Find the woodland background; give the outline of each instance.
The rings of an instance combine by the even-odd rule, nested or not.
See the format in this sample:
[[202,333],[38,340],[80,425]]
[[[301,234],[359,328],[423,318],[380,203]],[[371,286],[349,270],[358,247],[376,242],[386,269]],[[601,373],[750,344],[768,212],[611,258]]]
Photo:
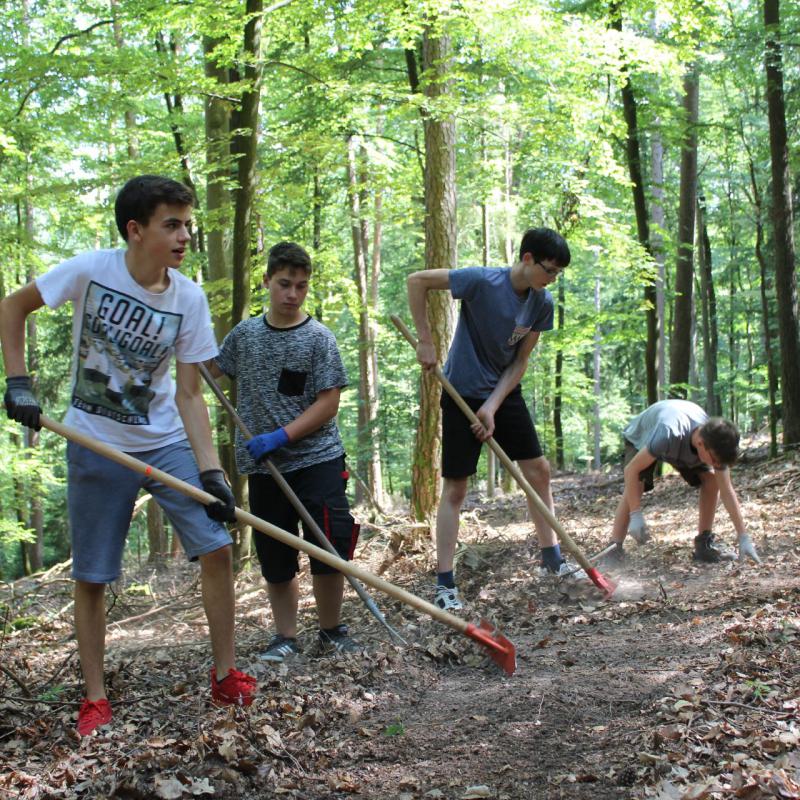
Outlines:
[[[773,454],[800,443],[800,367],[792,195],[798,195],[800,6],[771,0],[759,2],[470,0],[447,2],[284,0],[269,7],[260,0],[21,0],[0,6],[0,292],[7,294],[62,260],[88,248],[122,246],[113,223],[113,197],[126,178],[138,173],[159,172],[184,180],[197,194],[196,235],[184,271],[203,284],[210,298],[218,337],[262,307],[264,253],[276,240],[294,239],[310,250],[316,267],[306,308],[336,333],[351,379],[338,414],[364,514],[409,504],[414,517],[425,524],[435,507],[438,475],[438,386],[420,377],[413,352],[387,320],[390,313],[406,316],[405,276],[418,268],[512,264],[522,231],[538,224],[557,228],[571,244],[573,263],[552,288],[558,304],[556,330],[542,336],[522,385],[549,457],[558,469],[599,469],[618,460],[621,430],[629,417],[663,396],[686,396],[734,420],[745,433],[765,432]],[[0,577],[9,580],[68,558],[62,442],[4,421],[0,447]],[[70,336],[67,309],[35,314],[28,327],[29,365],[42,406],[56,417],[68,404]],[[170,549],[159,511],[150,507],[135,519],[130,549],[153,556]],[[456,309],[444,294],[431,314],[440,354],[446,353]],[[215,409],[219,447],[231,474],[230,422]],[[495,464],[481,464],[478,483],[491,495],[498,476]],[[248,554],[247,531],[237,533],[238,556]]]

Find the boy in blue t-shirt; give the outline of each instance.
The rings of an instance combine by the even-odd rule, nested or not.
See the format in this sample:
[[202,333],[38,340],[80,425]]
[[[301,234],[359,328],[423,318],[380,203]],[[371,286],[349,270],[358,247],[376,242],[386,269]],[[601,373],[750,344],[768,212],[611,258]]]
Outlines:
[[[455,270],[437,269],[417,271],[408,277],[409,306],[418,334],[417,360],[427,370],[437,365],[427,313],[427,293],[432,290],[447,290],[462,303],[457,328],[443,372],[483,423],[474,427],[445,392],[442,396],[442,464],[443,486],[436,522],[437,574],[435,603],[444,610],[460,610],[462,606],[454,580],[453,563],[458,534],[459,516],[467,490],[468,477],[476,472],[482,442],[493,436],[511,459],[516,460],[523,474],[549,508],[553,509],[549,464],[543,452],[519,385],[541,332],[553,329],[553,299],[547,288],[570,262],[570,250],[564,238],[549,228],[531,228],[522,237],[518,261],[510,268],[475,267]],[[562,556],[554,531],[531,502],[528,508],[534,523],[541,551],[540,573],[558,576],[572,571]]]

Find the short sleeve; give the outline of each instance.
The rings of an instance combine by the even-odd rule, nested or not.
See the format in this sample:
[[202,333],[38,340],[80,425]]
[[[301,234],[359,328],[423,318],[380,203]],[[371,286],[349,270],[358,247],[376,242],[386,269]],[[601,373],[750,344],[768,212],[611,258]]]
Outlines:
[[218,350],[211,320],[210,312],[206,296],[200,287],[190,283],[193,290],[187,298],[189,306],[183,315],[181,331],[175,345],[175,355],[177,360],[183,363],[197,363],[207,360],[216,356]]
[[83,253],[61,263],[35,279],[35,284],[48,308],[56,309],[68,301],[74,301],[80,297],[84,289],[86,281],[82,279],[85,273],[83,268],[91,263],[89,256],[95,257],[93,253]]
[[449,275],[449,285],[452,296],[456,299],[461,299],[472,300],[476,295],[485,273],[483,272],[484,268],[478,267],[467,267],[463,268],[450,270]]
[[239,324],[225,336],[215,360],[218,367],[230,378],[235,378],[237,374],[238,347],[239,335]]

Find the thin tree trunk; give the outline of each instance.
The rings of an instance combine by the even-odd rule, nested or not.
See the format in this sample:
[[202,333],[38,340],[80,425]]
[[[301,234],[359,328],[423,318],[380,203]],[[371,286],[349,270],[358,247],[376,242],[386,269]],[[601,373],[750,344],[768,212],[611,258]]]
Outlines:
[[[564,443],[562,414],[563,392],[563,373],[564,361],[562,347],[556,347],[554,386],[553,411],[553,420],[556,450],[556,465],[559,470],[564,470]],[[565,301],[564,279],[562,275],[558,281],[557,304],[557,331],[563,330],[565,315],[564,311]]]
[[781,392],[784,446],[800,444],[800,340],[798,330],[798,307],[793,226],[793,207],[791,190],[783,78],[782,47],[780,37],[780,13],[779,0],[764,0],[764,19],[766,31],[766,46],[765,59],[770,140],[775,263],[775,288],[777,297],[778,325],[781,355]]
[[693,292],[693,259],[697,174],[697,130],[699,86],[699,79],[696,65],[691,65],[684,78],[684,93],[685,129],[682,142],[680,176],[680,194],[678,224],[678,250],[676,266],[674,314],[670,348],[670,397],[686,397],[690,378],[690,364],[692,356]]
[[651,161],[652,191],[651,216],[653,225],[650,237],[653,257],[657,266],[656,295],[657,357],[657,368],[658,398],[662,400],[667,379],[666,372],[666,339],[664,334],[666,330],[665,315],[666,264],[663,232],[666,228],[664,207],[663,144],[657,120],[656,129],[651,137]]
[[768,394],[769,406],[770,456],[774,458],[778,453],[777,429],[778,425],[777,395],[778,391],[778,371],[776,367],[773,343],[772,316],[770,309],[770,277],[763,249],[764,234],[763,225],[763,206],[762,195],[756,177],[755,167],[751,156],[748,161],[753,203],[755,211],[756,236],[755,251],[760,273],[760,293],[762,328],[764,340],[764,347],[767,363]]
[[717,323],[716,300],[712,269],[712,255],[706,222],[704,197],[697,196],[697,247],[701,302],[704,351],[705,392],[706,400],[705,409],[709,415],[718,416],[722,413],[721,402],[718,390],[718,368],[717,359],[719,334]]
[[357,472],[365,479],[369,492],[365,492],[360,482],[356,484],[356,502],[372,499],[380,506],[383,493],[381,471],[379,441],[376,435],[378,406],[377,397],[377,368],[374,329],[370,311],[373,306],[373,288],[368,266],[370,261],[366,219],[362,213],[362,207],[366,199],[364,182],[366,181],[365,168],[359,169],[359,162],[363,163],[365,156],[352,135],[347,142],[347,169],[348,195],[354,258],[354,272],[359,302],[358,322],[359,330],[358,357],[359,363]]
[[595,281],[594,297],[595,317],[596,321],[595,326],[593,361],[594,404],[593,425],[594,442],[593,453],[593,466],[595,470],[599,470],[601,466],[601,434],[602,430],[601,419],[601,360],[602,330],[599,322],[601,307],[601,281],[600,276],[596,274]]
[[[649,221],[639,138],[637,105],[627,69],[622,69],[623,83],[621,89],[624,116],[626,123],[626,154],[633,196],[638,242],[647,255],[652,258]],[[659,335],[657,307],[657,298],[655,282],[648,282],[644,289],[646,324],[645,371],[646,378],[647,404],[650,405],[658,400],[658,373],[657,366]],[[621,4],[615,1],[610,8],[612,29],[622,32]]]
[[152,497],[147,503],[146,511],[147,521],[147,532],[149,552],[148,555],[148,563],[161,563],[164,559],[168,550],[168,544],[162,509]]

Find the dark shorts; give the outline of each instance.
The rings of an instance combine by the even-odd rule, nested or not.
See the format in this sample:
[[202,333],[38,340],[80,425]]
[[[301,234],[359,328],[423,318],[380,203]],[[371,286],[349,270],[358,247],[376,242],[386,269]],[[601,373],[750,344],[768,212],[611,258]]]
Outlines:
[[[696,488],[702,484],[701,473],[711,471],[706,465],[701,465],[691,468],[684,468],[673,465],[671,465],[682,477],[689,485]],[[656,467],[658,463],[658,459],[647,468],[639,473],[639,478],[643,483],[645,492],[651,491],[654,486],[654,475]],[[625,449],[623,461],[623,470],[639,451],[628,440],[624,440],[625,444]]]
[[[447,393],[443,392],[441,400],[442,416],[442,475],[446,478],[465,478],[476,472],[482,444],[472,432],[469,420]],[[502,403],[495,415],[495,429],[493,437],[513,461],[526,460],[541,457],[543,453],[532,421],[521,392],[518,388],[511,392]],[[476,412],[485,401],[484,399],[464,398],[471,409]]]
[[[350,512],[345,490],[347,477],[344,457],[339,458],[283,474],[285,479],[341,558],[351,561],[360,530]],[[292,534],[299,535],[299,515],[276,482],[269,475],[255,473],[248,475],[250,509],[251,513]],[[263,576],[270,583],[282,583],[290,580],[299,572],[298,551],[259,531],[253,530],[253,537]],[[311,574],[334,574],[337,570],[310,557]],[[319,546],[317,539],[303,524],[303,535],[306,540]]]

